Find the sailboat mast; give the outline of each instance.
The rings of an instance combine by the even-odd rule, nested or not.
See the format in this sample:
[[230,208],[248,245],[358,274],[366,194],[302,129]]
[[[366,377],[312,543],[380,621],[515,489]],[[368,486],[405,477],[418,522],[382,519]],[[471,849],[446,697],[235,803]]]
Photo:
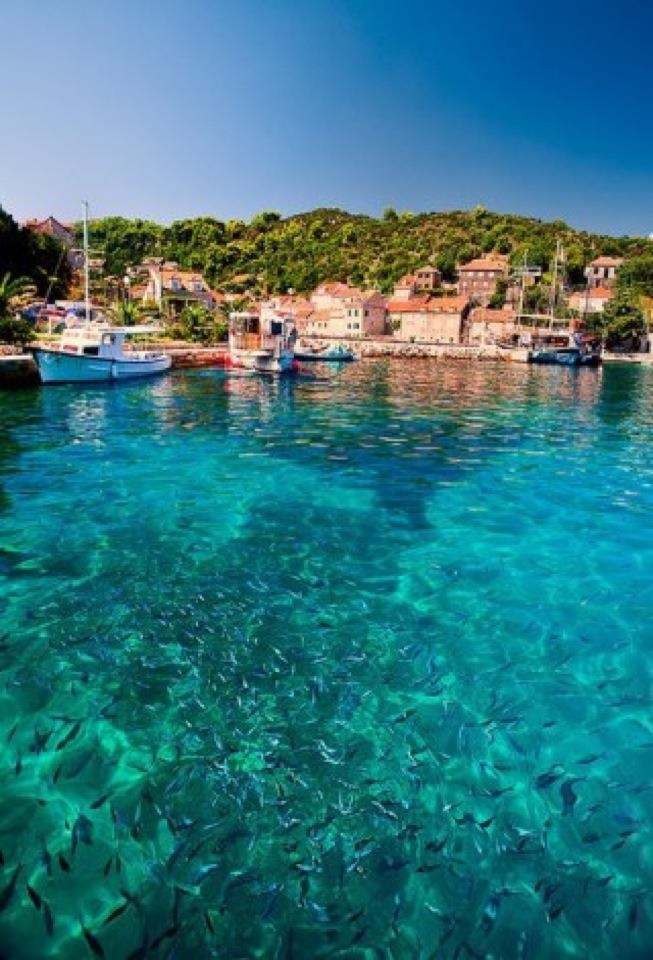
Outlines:
[[90,323],[90,294],[89,289],[90,285],[89,280],[89,254],[88,231],[88,201],[83,201],[83,236],[84,258],[84,279],[85,301],[85,319],[87,327]]
[[554,264],[553,280],[552,285],[550,303],[550,329],[553,329],[553,324],[555,313],[555,309],[557,297],[558,269],[558,264],[560,253],[560,240],[557,240]]

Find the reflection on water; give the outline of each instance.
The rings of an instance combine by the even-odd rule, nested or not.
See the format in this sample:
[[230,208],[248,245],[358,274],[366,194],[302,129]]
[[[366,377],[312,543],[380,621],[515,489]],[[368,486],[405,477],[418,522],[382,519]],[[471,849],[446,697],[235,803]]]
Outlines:
[[44,389],[0,396],[0,503],[2,814],[0,904],[0,952],[11,958],[86,957],[101,949],[107,957],[648,957],[653,928],[648,889],[652,844],[650,653],[653,375],[635,367],[575,371],[493,364],[377,361],[335,369],[317,364],[306,378],[269,379],[202,370],[116,387]]

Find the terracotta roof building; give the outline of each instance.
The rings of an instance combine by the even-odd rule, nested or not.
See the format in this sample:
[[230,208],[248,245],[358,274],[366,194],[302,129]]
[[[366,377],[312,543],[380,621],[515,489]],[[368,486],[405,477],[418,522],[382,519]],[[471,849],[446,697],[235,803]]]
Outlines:
[[458,269],[459,278],[458,285],[458,293],[473,299],[483,306],[487,306],[490,300],[496,291],[498,280],[502,277],[507,278],[509,274],[509,262],[507,257],[499,254],[491,254],[486,257],[473,260],[466,264],[460,265]]
[[608,256],[601,256],[596,258],[586,267],[585,274],[588,280],[590,287],[597,288],[601,287],[606,288],[610,288],[615,285],[619,268],[623,262],[623,258]]
[[581,314],[592,313],[600,313],[604,311],[605,306],[615,295],[614,289],[609,287],[592,287],[591,283],[587,290],[574,292],[569,298],[568,304],[571,309]]
[[144,260],[141,266],[132,271],[137,276],[146,272],[147,277],[142,298],[144,302],[155,302],[165,308],[165,312],[170,315],[176,315],[187,305],[200,304],[212,311],[224,296],[211,290],[200,272],[180,269],[176,263],[163,261],[157,258]]
[[506,308],[502,309],[494,309],[478,307],[471,311],[469,319],[469,342],[473,344],[486,344],[495,342],[511,336],[515,330],[517,314],[513,309]]
[[310,296],[313,313],[306,319],[306,335],[319,335],[354,338],[383,335],[386,327],[386,299],[377,291],[364,291],[341,282],[320,284]]
[[413,297],[407,300],[394,298],[387,304],[388,318],[394,335],[399,338],[413,342],[436,342],[458,344],[463,340],[463,326],[469,310],[469,298],[465,296],[447,297],[432,297],[424,295]]

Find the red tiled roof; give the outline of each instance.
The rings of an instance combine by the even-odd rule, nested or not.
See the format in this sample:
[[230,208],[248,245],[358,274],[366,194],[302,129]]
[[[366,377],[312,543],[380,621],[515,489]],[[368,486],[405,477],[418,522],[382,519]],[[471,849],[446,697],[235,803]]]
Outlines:
[[470,301],[466,296],[452,297],[431,297],[425,296],[412,298],[408,300],[392,300],[388,302],[387,308],[389,313],[459,313],[463,311]]
[[400,278],[397,282],[395,286],[397,288],[407,287],[409,288],[413,286],[415,282],[415,276],[412,274],[406,274]]
[[458,267],[459,272],[484,270],[485,271],[495,271],[503,273],[507,271],[508,267],[508,257],[497,256],[495,257],[478,258]]
[[590,266],[599,267],[619,267],[623,262],[623,258],[607,256],[600,256],[590,262]]
[[571,295],[570,300],[583,301],[587,298],[592,299],[603,299],[608,300],[614,298],[615,294],[614,290],[603,287],[597,287],[588,291],[577,291]]

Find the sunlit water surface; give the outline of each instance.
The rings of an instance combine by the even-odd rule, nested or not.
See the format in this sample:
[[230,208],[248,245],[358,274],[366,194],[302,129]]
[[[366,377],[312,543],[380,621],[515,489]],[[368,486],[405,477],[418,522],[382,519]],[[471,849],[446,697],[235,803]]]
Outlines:
[[589,371],[424,361],[315,368],[312,378],[282,381],[198,371],[114,388],[49,388],[0,396],[0,556],[2,627],[0,646],[0,953],[11,960],[52,957],[257,958],[650,958],[653,939],[653,720],[651,694],[653,531],[653,371],[628,367]]

